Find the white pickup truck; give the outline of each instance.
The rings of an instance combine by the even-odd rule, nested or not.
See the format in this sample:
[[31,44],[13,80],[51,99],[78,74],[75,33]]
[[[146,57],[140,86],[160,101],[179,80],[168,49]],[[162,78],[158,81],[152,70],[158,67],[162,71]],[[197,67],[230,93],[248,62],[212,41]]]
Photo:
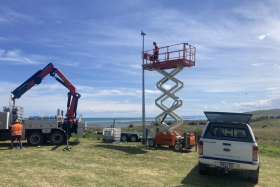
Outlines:
[[210,167],[221,169],[226,172],[233,170],[237,170],[247,172],[249,181],[253,183],[258,183],[260,161],[259,160],[259,152],[255,137],[251,128],[248,123],[253,114],[237,113],[215,112],[204,112],[208,120],[205,126],[199,141],[199,173],[204,175],[208,173],[209,166]]

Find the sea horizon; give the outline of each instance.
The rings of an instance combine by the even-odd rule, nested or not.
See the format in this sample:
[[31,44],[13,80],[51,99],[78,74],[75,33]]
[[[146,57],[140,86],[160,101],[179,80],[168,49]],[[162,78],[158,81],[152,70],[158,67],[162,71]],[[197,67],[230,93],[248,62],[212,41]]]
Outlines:
[[[102,127],[100,128],[108,127],[112,127],[115,119],[115,122],[114,127],[119,128],[123,127],[127,127],[131,124],[133,124],[133,126],[142,126],[142,118],[140,117],[131,117],[113,118],[96,118],[82,117],[82,121],[83,121],[87,122],[87,126],[90,127]],[[185,120],[206,120],[206,117],[204,116],[180,116]],[[146,117],[145,119],[146,125],[150,125],[149,121],[150,122],[155,121],[155,117]],[[170,117],[166,117],[166,120],[172,120],[172,118]],[[76,118],[77,120],[79,119],[77,118]],[[29,118],[24,118],[27,119]]]
[[[113,118],[93,118],[83,117],[82,120],[83,121],[90,123],[98,123],[111,122],[113,123],[115,119],[115,122],[131,122],[142,121],[142,118],[132,117]],[[204,120],[207,118],[204,116],[183,116],[181,117],[185,120]],[[155,121],[155,117],[147,117],[146,116],[145,121]],[[172,120],[172,118],[170,117],[166,117],[166,120]]]

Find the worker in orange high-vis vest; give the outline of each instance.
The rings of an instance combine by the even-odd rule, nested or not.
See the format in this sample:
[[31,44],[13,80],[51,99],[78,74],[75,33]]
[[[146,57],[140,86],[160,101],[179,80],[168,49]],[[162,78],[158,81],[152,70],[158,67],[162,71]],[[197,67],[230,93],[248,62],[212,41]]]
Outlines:
[[16,119],[14,124],[13,124],[11,128],[12,134],[11,141],[11,145],[10,149],[13,149],[13,144],[16,139],[19,141],[20,148],[22,149],[22,137],[21,139],[23,128],[18,119]]
[[153,44],[155,47],[153,50],[153,56],[151,57],[151,61],[156,61],[158,58],[159,48],[155,40],[153,43]]

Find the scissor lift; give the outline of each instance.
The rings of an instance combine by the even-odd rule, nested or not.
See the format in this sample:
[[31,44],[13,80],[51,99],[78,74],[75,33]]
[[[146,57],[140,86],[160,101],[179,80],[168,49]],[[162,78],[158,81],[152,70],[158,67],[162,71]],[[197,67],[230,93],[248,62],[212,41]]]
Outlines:
[[[175,93],[182,89],[184,84],[178,79],[174,76],[182,71],[184,67],[190,67],[195,66],[195,58],[196,48],[186,43],[180,43],[182,44],[177,44],[163,47],[159,48],[158,58],[154,58],[151,54],[153,50],[149,50],[142,52],[142,57],[143,61],[142,68],[146,70],[152,71],[156,71],[165,76],[156,83],[156,87],[164,93],[154,101],[155,103],[163,112],[159,114],[156,118],[155,122],[151,124],[149,131],[149,146],[153,148],[156,144],[159,145],[166,145],[174,147],[175,151],[180,151],[182,147],[187,148],[194,146],[196,143],[196,137],[194,133],[178,133],[172,130],[184,123],[183,118],[173,111],[182,106],[182,101],[179,97],[175,96]],[[163,132],[157,132],[154,138],[153,126],[157,124],[163,128]],[[174,121],[170,126],[164,122],[166,115],[168,115],[174,119]],[[166,106],[163,102],[170,98],[174,100],[174,104],[170,107]],[[169,89],[163,86],[169,81],[173,81],[175,85]],[[169,72],[165,71],[167,69],[174,69]]]

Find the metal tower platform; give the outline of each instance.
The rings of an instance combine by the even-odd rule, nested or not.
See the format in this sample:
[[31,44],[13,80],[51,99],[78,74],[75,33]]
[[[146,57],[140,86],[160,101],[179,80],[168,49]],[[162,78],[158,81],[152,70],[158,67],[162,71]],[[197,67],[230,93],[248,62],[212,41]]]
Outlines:
[[[182,106],[182,101],[179,97],[175,96],[175,93],[182,89],[184,84],[178,79],[174,76],[182,71],[184,67],[190,67],[195,66],[195,58],[196,48],[186,43],[180,43],[182,44],[177,44],[163,47],[159,48],[158,60],[152,60],[152,54],[148,54],[154,50],[149,50],[142,52],[142,57],[143,61],[142,68],[146,70],[152,71],[156,71],[163,75],[164,77],[158,81],[156,85],[159,90],[163,92],[163,94],[155,100],[155,103],[163,112],[159,114],[156,118],[156,123],[162,127],[167,133],[175,133],[178,138],[182,137],[179,134],[172,130],[173,129],[183,124],[183,118],[174,112],[177,109]],[[167,115],[168,115],[174,119],[174,124],[168,125],[163,121]],[[170,98],[174,100],[172,107],[167,107],[163,102]],[[163,86],[169,81],[175,82],[175,85],[169,89]],[[153,133],[153,125],[152,123],[149,133]],[[174,69],[169,72],[165,71],[167,69]]]
[[195,66],[195,61],[196,47],[192,46],[187,43],[179,43],[181,44],[169,45],[171,46],[160,47],[159,50],[158,59],[156,60],[151,60],[151,55],[152,57],[153,50],[149,50],[142,52],[142,57],[143,61],[142,68],[146,70],[151,70],[149,71],[157,70],[172,69],[178,67],[176,66],[190,67]]

